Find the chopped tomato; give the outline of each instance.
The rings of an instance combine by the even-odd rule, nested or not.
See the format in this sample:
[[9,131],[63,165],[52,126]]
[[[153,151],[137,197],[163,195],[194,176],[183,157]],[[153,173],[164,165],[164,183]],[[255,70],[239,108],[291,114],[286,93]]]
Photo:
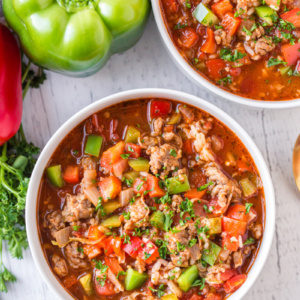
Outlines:
[[281,50],[283,54],[284,58],[287,63],[288,66],[294,65],[300,57],[300,53],[299,51],[300,47],[300,43],[295,43],[294,45],[286,44],[285,44],[281,46]]
[[222,300],[222,296],[219,294],[212,293],[208,293],[206,297],[205,296],[205,300]]
[[202,198],[206,193],[206,189],[202,190],[203,191],[199,191],[196,189],[192,189],[190,190],[184,194],[184,197],[190,199],[199,198],[197,199],[202,199]]
[[201,61],[206,61],[207,59],[207,55],[201,51],[201,48],[198,48],[197,54],[197,58]]
[[237,237],[240,235],[241,235],[245,234],[247,227],[247,223],[245,222],[235,220],[231,218],[225,217],[223,217],[222,220],[222,230],[229,234],[231,236]]
[[113,174],[117,177],[121,177],[122,175],[128,167],[128,161],[127,159],[119,158],[121,159],[112,165],[112,170]]
[[226,76],[226,73],[224,69],[226,68],[226,64],[223,59],[218,58],[220,59],[213,59],[206,62],[206,65],[208,69],[208,73],[211,78],[215,80],[218,80]]
[[111,171],[112,171],[113,165],[115,163],[121,159],[121,155],[124,154],[125,148],[125,143],[122,141],[112,147],[103,152],[101,159],[101,167],[104,167]]
[[149,192],[149,196],[152,197],[162,197],[165,195],[165,191],[159,186],[159,178],[158,178],[155,176],[149,174],[147,177],[147,183]]
[[138,145],[131,143],[126,143],[125,148],[125,152],[126,154],[130,154],[130,158],[139,158],[141,154],[141,147]]
[[114,285],[107,279],[106,279],[104,284],[102,287],[101,277],[96,275],[94,280],[96,293],[101,296],[108,296],[116,294],[114,287]]
[[111,176],[103,180],[98,183],[101,193],[102,196],[104,201],[108,201],[107,200],[116,198],[121,191],[122,187],[122,183],[118,178],[114,176]]
[[118,262],[118,259],[114,257],[106,257],[105,258],[104,257],[105,263],[109,268],[113,274],[117,276],[119,272],[124,271]]
[[193,154],[193,140],[189,139],[187,141],[186,139],[183,143],[183,153],[187,155],[189,155]]
[[198,188],[206,184],[207,178],[203,173],[201,169],[194,169],[193,171],[189,172],[189,180],[190,184],[191,184]]
[[95,240],[99,240],[102,235],[103,235],[98,228],[98,226],[91,226],[88,231],[88,239]]
[[291,23],[297,28],[300,28],[300,9],[297,7],[281,15],[281,17],[282,19]]
[[151,264],[160,257],[159,254],[157,246],[149,240],[147,241],[145,241],[145,243],[144,248],[142,244],[142,249],[140,249],[139,254],[138,254],[140,258],[144,260],[147,264]]
[[206,34],[206,38],[204,43],[201,47],[201,51],[205,53],[212,54],[216,52],[217,46],[216,41],[215,43],[214,33],[212,29],[208,28],[207,27]]
[[122,245],[122,241],[121,237],[114,237],[113,239],[112,237],[110,244],[112,245],[114,253],[119,257],[122,257],[124,254],[123,250],[121,249]]
[[193,294],[191,298],[188,299],[191,300],[202,300],[205,299],[201,296],[197,294]]
[[178,11],[179,7],[179,6],[176,0],[164,0],[163,2],[166,9],[168,13],[174,13]]
[[137,194],[143,195],[146,190],[147,192],[148,188],[148,187],[146,179],[137,178],[134,183],[133,185],[134,191]]
[[226,233],[222,233],[222,247],[225,249],[232,251],[237,251],[239,247],[239,243],[237,239],[238,238],[235,238],[231,239],[231,236]]
[[247,277],[247,275],[243,274],[239,275],[237,275],[229,279],[224,285],[224,289],[226,293],[231,293],[235,291],[246,281]]
[[220,273],[220,278],[222,281],[226,281],[233,277],[233,276],[237,275],[237,271],[234,269],[225,269],[225,271]]
[[113,237],[109,236],[111,237],[105,238],[98,243],[97,242],[97,246],[100,248],[103,248],[104,252],[104,254],[108,256],[109,255],[113,254],[114,252],[114,248],[112,243]]
[[231,76],[236,77],[240,75],[242,70],[241,68],[230,68],[229,73]]
[[79,173],[79,167],[77,166],[68,166],[63,173],[63,178],[65,182],[72,184],[76,184],[80,182]]
[[232,206],[228,209],[226,216],[233,219],[244,222],[247,222],[246,209],[244,205],[236,204]]
[[68,289],[70,288],[77,283],[78,280],[77,279],[74,275],[70,275],[72,276],[69,276],[65,278],[64,277],[63,283],[64,287]]
[[180,34],[178,41],[179,46],[181,46],[185,48],[190,48],[197,42],[199,38],[194,28],[190,27],[186,27],[184,28],[179,30]]
[[235,18],[233,12],[229,12],[228,11],[222,20],[221,24],[224,28],[228,35],[233,36],[234,36],[239,27],[241,23],[242,19],[238,17]]
[[222,0],[218,2],[213,4],[211,7],[213,12],[219,17],[222,19],[228,12],[232,12],[233,11],[233,7],[230,2],[229,0]]
[[86,244],[84,245],[83,246],[83,250],[85,255],[87,255],[90,260],[91,260],[100,254],[101,254],[101,250],[98,246],[94,245],[90,245]]
[[167,115],[171,112],[171,105],[169,101],[156,100],[152,100],[151,102],[150,111],[150,117],[152,118],[163,117]]
[[122,245],[122,249],[128,254],[132,257],[135,258],[136,258],[139,252],[142,248],[143,241],[142,243],[142,241],[139,237],[131,236],[130,240],[130,244],[128,243]]
[[199,217],[207,217],[207,214],[204,209],[204,205],[206,205],[202,202],[204,201],[197,202],[199,201],[195,201],[193,204],[193,208],[196,216]]
[[237,160],[237,166],[239,171],[242,172],[251,171],[252,169],[252,168],[251,164],[248,163],[243,160]]

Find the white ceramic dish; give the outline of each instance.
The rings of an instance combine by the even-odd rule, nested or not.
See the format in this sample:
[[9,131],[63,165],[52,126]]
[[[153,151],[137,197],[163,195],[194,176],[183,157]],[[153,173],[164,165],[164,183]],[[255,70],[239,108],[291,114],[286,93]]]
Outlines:
[[167,98],[177,100],[198,107],[214,116],[229,127],[240,139],[244,144],[252,156],[259,171],[264,187],[266,204],[265,225],[264,237],[257,257],[248,275],[247,281],[234,293],[228,298],[231,300],[237,300],[242,298],[253,284],[258,276],[268,256],[272,241],[275,224],[275,201],[273,187],[267,166],[263,158],[258,149],[248,134],[243,130],[241,126],[228,115],[215,106],[197,97],[182,92],[163,89],[139,89],[119,93],[109,96],[94,103],[81,110],[60,127],[47,144],[41,154],[36,164],[31,178],[27,196],[26,209],[26,222],[29,244],[33,258],[40,272],[45,280],[59,299],[73,299],[57,280],[50,269],[46,260],[39,241],[37,218],[36,212],[39,187],[45,168],[54,151],[67,134],[80,123],[94,113],[107,107],[114,104],[131,99],[146,98]]
[[181,56],[169,34],[168,30],[165,24],[164,19],[161,8],[161,0],[151,0],[152,4],[152,7],[157,26],[164,44],[166,47],[172,58],[181,71],[190,78],[197,84],[201,87],[203,86],[213,92],[220,96],[236,103],[259,108],[279,109],[296,107],[300,107],[300,99],[291,100],[283,101],[269,101],[255,100],[239,96],[224,90],[209,81],[202,76]]

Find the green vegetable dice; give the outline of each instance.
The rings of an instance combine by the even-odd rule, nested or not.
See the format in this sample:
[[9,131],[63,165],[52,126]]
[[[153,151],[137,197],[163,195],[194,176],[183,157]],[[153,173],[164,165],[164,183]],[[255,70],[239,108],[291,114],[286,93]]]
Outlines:
[[132,143],[136,144],[138,141],[139,136],[140,138],[140,131],[136,128],[132,126],[128,126],[125,137],[125,143]]
[[178,176],[169,178],[166,181],[167,186],[168,188],[169,194],[176,194],[188,191],[190,190],[190,187],[188,179],[186,175],[182,175],[184,178],[184,182],[179,181],[179,177]]
[[269,25],[273,25],[273,19],[277,17],[277,13],[272,9],[268,6],[258,6],[260,7],[256,7],[255,10],[258,16],[262,19]]
[[130,291],[140,288],[145,282],[148,279],[148,275],[146,273],[142,273],[142,274],[136,271],[131,268],[130,267],[127,271],[125,279],[125,290]]
[[101,150],[103,138],[102,136],[90,135],[87,138],[87,140],[84,152],[86,154],[93,155],[91,156],[99,157],[100,152]]
[[212,242],[210,242],[209,249],[204,249],[202,253],[202,259],[206,262],[211,266],[213,266],[218,256],[220,251],[221,251],[221,247]]
[[62,177],[61,165],[57,165],[49,167],[46,170],[49,181],[55,186],[60,188],[64,185],[64,181]]
[[177,281],[180,288],[182,290],[185,292],[187,292],[191,287],[195,280],[199,277],[199,273],[197,267],[194,265],[184,271],[180,276]]
[[87,274],[83,276],[79,279],[79,281],[81,284],[84,290],[88,296],[91,296],[93,292],[92,279],[92,274],[88,273],[90,274]]
[[218,24],[219,24],[219,20],[217,17],[211,10],[201,3],[195,8],[195,9],[192,14],[199,22],[205,26],[212,26]]
[[108,228],[115,227],[120,227],[121,225],[121,221],[119,216],[117,215],[115,215],[103,221],[100,225]]
[[148,160],[144,158],[141,158],[137,159],[129,159],[128,162],[129,166],[135,171],[142,172],[149,172],[150,165]]
[[160,230],[163,230],[164,226],[165,217],[163,213],[164,212],[158,211],[157,211],[153,213],[150,218],[150,222],[152,225]]

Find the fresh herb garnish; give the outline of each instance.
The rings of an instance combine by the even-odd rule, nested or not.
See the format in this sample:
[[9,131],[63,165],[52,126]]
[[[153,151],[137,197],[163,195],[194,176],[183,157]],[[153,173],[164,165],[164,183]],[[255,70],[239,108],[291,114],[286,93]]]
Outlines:
[[201,186],[202,187],[197,188],[197,191],[202,191],[208,188],[208,186],[212,185],[215,183],[211,181],[206,184]]
[[281,60],[274,58],[270,58],[268,61],[267,66],[269,67],[277,65],[287,65],[287,63]]
[[243,245],[247,245],[252,244],[256,241],[251,237],[249,238],[245,241]]
[[246,203],[245,206],[246,209],[245,214],[248,214],[249,213],[251,208],[253,205],[253,203]]

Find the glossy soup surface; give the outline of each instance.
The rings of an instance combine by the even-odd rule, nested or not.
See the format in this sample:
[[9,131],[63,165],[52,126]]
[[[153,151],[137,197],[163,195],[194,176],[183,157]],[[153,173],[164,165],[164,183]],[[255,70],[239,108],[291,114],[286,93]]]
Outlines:
[[[218,1],[202,0],[160,0],[163,16],[170,35],[179,52],[189,63],[200,74],[223,89],[244,97],[259,100],[288,100],[300,97],[300,79],[299,75],[300,67],[299,55],[300,43],[300,5],[298,0],[293,1],[287,0],[283,1],[269,0],[265,1],[239,0],[222,0]],[[202,20],[209,9],[214,18],[207,17]]]
[[[75,299],[145,299],[182,300],[223,299],[242,285],[247,278],[247,274],[256,257],[262,239],[264,223],[264,192],[257,169],[247,150],[234,133],[218,120],[199,109],[169,99],[136,99],[114,105],[95,114],[80,124],[69,133],[54,152],[46,168],[58,166],[56,176],[47,169],[41,183],[37,212],[41,245],[48,263],[56,277]],[[88,155],[87,144],[90,136],[103,136],[101,150],[99,156]],[[53,178],[59,178],[62,170],[63,181],[60,185]],[[186,276],[186,269],[193,275]]]

